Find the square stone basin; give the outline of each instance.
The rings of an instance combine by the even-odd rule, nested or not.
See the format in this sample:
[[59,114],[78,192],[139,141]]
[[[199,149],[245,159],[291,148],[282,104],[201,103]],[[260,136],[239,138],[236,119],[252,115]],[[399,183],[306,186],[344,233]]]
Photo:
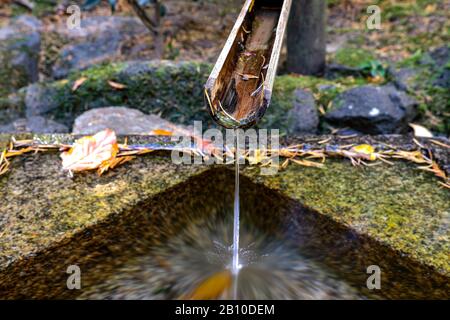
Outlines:
[[[17,298],[142,299],[174,299],[184,297],[207,278],[229,267],[231,260],[234,171],[224,168],[215,168],[197,175],[137,205],[118,216],[104,221],[75,234],[70,240],[36,254],[13,268],[16,275],[0,292],[0,296]],[[440,278],[419,264],[397,254],[387,247],[357,233],[285,196],[241,176],[241,261],[243,265],[238,283],[243,282],[237,298],[309,299],[422,298],[443,297],[446,293],[438,289],[445,285],[445,277]],[[382,290],[369,290],[366,283],[369,276],[367,269],[372,264],[381,268]],[[81,273],[81,289],[69,290],[66,283],[70,275],[66,271],[70,265],[79,266]]]
[[[175,299],[189,297],[208,280],[230,267],[231,258],[234,175],[233,168],[226,166],[177,166],[164,154],[156,153],[140,157],[100,177],[91,172],[78,174],[71,180],[61,171],[59,155],[55,152],[26,155],[13,160],[11,172],[0,178],[2,207],[0,218],[0,299]],[[327,160],[327,169],[322,169],[291,166],[273,177],[260,176],[255,168],[243,167],[240,178],[241,240],[241,269],[238,280],[238,298],[259,299],[443,299],[449,298],[448,255],[448,192],[437,187],[433,177],[404,163],[379,169],[356,169],[341,160]],[[67,271],[70,266],[77,266],[81,273],[81,288],[69,290],[66,283],[71,276]],[[369,266],[377,266],[381,271],[381,289],[368,289]],[[230,298],[229,284],[221,283],[228,288],[216,297]]]

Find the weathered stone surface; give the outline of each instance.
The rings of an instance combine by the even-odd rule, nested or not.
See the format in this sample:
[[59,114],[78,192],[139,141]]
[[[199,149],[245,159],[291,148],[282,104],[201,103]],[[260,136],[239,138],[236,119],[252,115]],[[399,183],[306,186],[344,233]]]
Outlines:
[[[177,233],[198,217],[200,208],[207,215],[231,205],[232,201],[219,202],[219,199],[232,199],[233,172],[222,167],[175,165],[170,161],[170,154],[151,153],[147,156],[142,156],[99,177],[94,172],[77,174],[71,179],[61,172],[61,161],[57,153],[49,152],[21,156],[12,160],[11,171],[0,178],[0,198],[2,205],[0,219],[2,238],[0,257],[0,296],[4,298],[20,297],[65,297],[81,293],[66,289],[66,266],[79,263],[84,273],[87,286],[104,282],[103,276],[129,259],[146,251],[142,248]],[[437,184],[438,179],[428,172],[417,170],[415,165],[401,161],[372,167],[354,168],[348,161],[327,159],[323,169],[291,165],[274,176],[258,175],[258,169],[245,167],[242,172],[242,187],[248,197],[242,197],[242,211],[250,210],[256,215],[266,213],[268,204],[272,207],[270,216],[287,227],[285,233],[295,239],[304,250],[313,248],[322,250],[324,263],[334,268],[344,261],[350,262],[347,274],[356,274],[364,291],[367,265],[375,264],[381,266],[383,277],[383,289],[380,294],[393,298],[448,298],[450,269],[448,254],[450,244],[448,228],[450,193]],[[390,137],[359,137],[340,141],[338,137],[332,138],[331,144],[369,143],[377,147],[389,145],[410,149],[415,145],[411,137],[394,136]],[[306,143],[329,147],[318,142],[330,137],[321,136],[288,139],[284,143]],[[74,140],[71,136],[54,136],[35,136],[39,141]],[[128,144],[155,142],[155,137],[129,137]],[[438,148],[448,160],[448,150],[421,139],[420,143]],[[0,136],[0,146],[7,144],[10,136]],[[21,135],[15,139],[27,139],[31,136]],[[271,225],[267,219],[263,225]]]
[[450,89],[450,48],[448,45],[437,49],[429,54],[434,61],[437,71],[437,77],[434,81],[433,84],[440,87]]
[[289,126],[288,131],[293,134],[316,133],[318,128],[319,122],[319,118],[317,108],[315,102],[314,97],[311,92],[305,90],[297,89],[294,93],[294,99],[293,107],[289,113]]
[[13,121],[17,119],[25,116],[25,107],[24,98],[25,94],[24,90],[19,91],[21,92],[11,94],[8,96],[0,99],[0,125],[8,125]]
[[75,134],[94,134],[107,128],[114,130],[118,135],[135,134],[149,134],[154,130],[161,130],[174,131],[175,125],[168,121],[156,115],[147,115],[138,110],[124,107],[107,107],[103,108],[98,108],[87,111],[75,119],[75,120],[72,132]]
[[39,55],[41,43],[41,38],[39,34],[40,24],[35,18],[27,16],[21,16],[10,25],[0,29],[0,63],[2,66],[0,73],[0,95],[4,95],[38,80],[38,69]]
[[[99,16],[95,17],[88,17],[81,20],[81,28],[69,30],[65,25],[56,27],[55,32],[66,39],[67,44],[61,50],[58,58],[53,67],[53,77],[58,78],[66,77],[70,71],[85,69],[95,64],[115,61],[119,60],[126,43],[131,39],[138,36],[142,37],[150,33],[140,21],[140,20],[134,17],[108,16]],[[126,49],[133,52],[133,47]]]
[[347,91],[338,96],[334,102],[335,108],[326,114],[326,119],[332,123],[342,126],[348,126],[364,133],[376,134],[399,133],[407,131],[408,123],[415,117],[417,103],[413,98],[409,97],[406,93],[399,91],[394,87],[390,85],[380,86],[373,86],[369,85],[354,88]]
[[7,125],[0,126],[0,132],[11,133],[23,133],[27,132],[40,133],[65,133],[69,132],[68,128],[62,124],[56,122],[52,120],[47,119],[41,116],[32,116],[28,118],[20,118]]
[[40,83],[36,83],[31,85],[26,88],[25,103],[25,112],[27,117],[43,115],[57,108],[58,107],[57,103],[56,98],[57,91],[53,88],[44,84]]
[[395,70],[391,68],[390,73],[393,78],[394,83],[397,88],[404,91],[413,90],[414,82],[414,80],[417,75],[417,71],[412,68],[403,68],[396,70]]

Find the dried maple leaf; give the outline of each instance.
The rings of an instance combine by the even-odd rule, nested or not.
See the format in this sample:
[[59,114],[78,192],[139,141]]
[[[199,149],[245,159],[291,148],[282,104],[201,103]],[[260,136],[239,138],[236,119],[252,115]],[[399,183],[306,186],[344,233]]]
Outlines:
[[119,149],[114,131],[107,129],[92,136],[83,137],[75,142],[71,149],[61,154],[63,170],[74,171],[74,172],[88,170],[96,169],[100,167],[104,161],[110,161],[114,159]]

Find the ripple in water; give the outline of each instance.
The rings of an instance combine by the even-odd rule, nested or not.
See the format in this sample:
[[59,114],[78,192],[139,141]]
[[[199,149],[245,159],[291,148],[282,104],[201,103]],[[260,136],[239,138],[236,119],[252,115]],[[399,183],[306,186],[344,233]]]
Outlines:
[[85,289],[79,298],[104,299],[167,299],[190,298],[207,298],[234,299],[233,288],[237,280],[236,299],[354,299],[363,298],[355,290],[336,275],[313,260],[302,256],[296,248],[281,239],[268,239],[267,235],[245,225],[241,225],[239,258],[242,266],[236,278],[231,276],[233,249],[233,230],[231,221],[219,221],[215,220],[192,223],[177,236],[158,246],[153,248],[149,254],[131,258],[123,266],[116,270],[101,284]]

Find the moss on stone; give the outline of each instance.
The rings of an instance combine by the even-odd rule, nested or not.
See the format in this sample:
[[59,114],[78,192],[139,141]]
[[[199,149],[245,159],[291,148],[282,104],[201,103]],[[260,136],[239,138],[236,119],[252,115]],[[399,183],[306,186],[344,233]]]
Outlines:
[[383,165],[367,168],[354,168],[348,161],[328,159],[324,168],[311,168],[293,165],[273,176],[260,176],[257,170],[245,169],[243,173],[254,181],[262,183],[272,189],[278,190],[308,207],[328,216],[335,220],[394,248],[400,252],[405,253],[426,264],[431,265],[445,274],[450,275],[450,263],[448,259],[450,248],[448,225],[450,206],[450,193],[438,185],[436,179],[425,172],[417,170],[415,166],[402,162],[397,162],[393,165]]
[[443,72],[447,65],[437,66],[428,52],[423,52],[419,50],[414,54],[396,64],[398,68],[410,68],[414,70],[415,74],[408,82],[409,94],[415,97],[419,102],[419,118],[417,121],[433,131],[439,132],[450,136],[450,119],[447,114],[450,109],[450,90],[435,85],[436,78]]
[[358,67],[375,59],[374,55],[370,52],[364,49],[344,47],[338,50],[335,55],[333,61],[336,63],[352,67]]
[[0,97],[0,125],[7,124],[17,119],[25,116],[25,106],[24,101],[25,91],[20,91],[15,94],[11,95],[7,97]]
[[[70,126],[76,117],[88,109],[109,106],[128,106],[149,113],[161,114],[163,118],[182,124],[191,124],[192,119],[201,120],[211,123],[203,101],[203,86],[211,69],[209,64],[192,62],[180,63],[176,65],[169,63],[141,63],[136,67],[129,63],[104,64],[81,72],[72,73],[67,80],[62,80],[49,85],[57,90],[56,99],[58,106],[51,114],[53,118]],[[88,78],[74,93],[72,89],[74,82],[81,77]],[[125,89],[115,89],[109,85],[107,81],[113,81],[125,85]]]
[[25,86],[29,83],[29,77],[25,69],[20,66],[14,65],[14,56],[15,52],[22,50],[26,50],[26,48],[22,46],[11,49],[11,46],[21,42],[23,39],[20,38],[16,39],[12,39],[4,41],[0,45],[0,62],[2,66],[0,73],[0,96],[4,96],[8,94],[13,92],[18,89]]

